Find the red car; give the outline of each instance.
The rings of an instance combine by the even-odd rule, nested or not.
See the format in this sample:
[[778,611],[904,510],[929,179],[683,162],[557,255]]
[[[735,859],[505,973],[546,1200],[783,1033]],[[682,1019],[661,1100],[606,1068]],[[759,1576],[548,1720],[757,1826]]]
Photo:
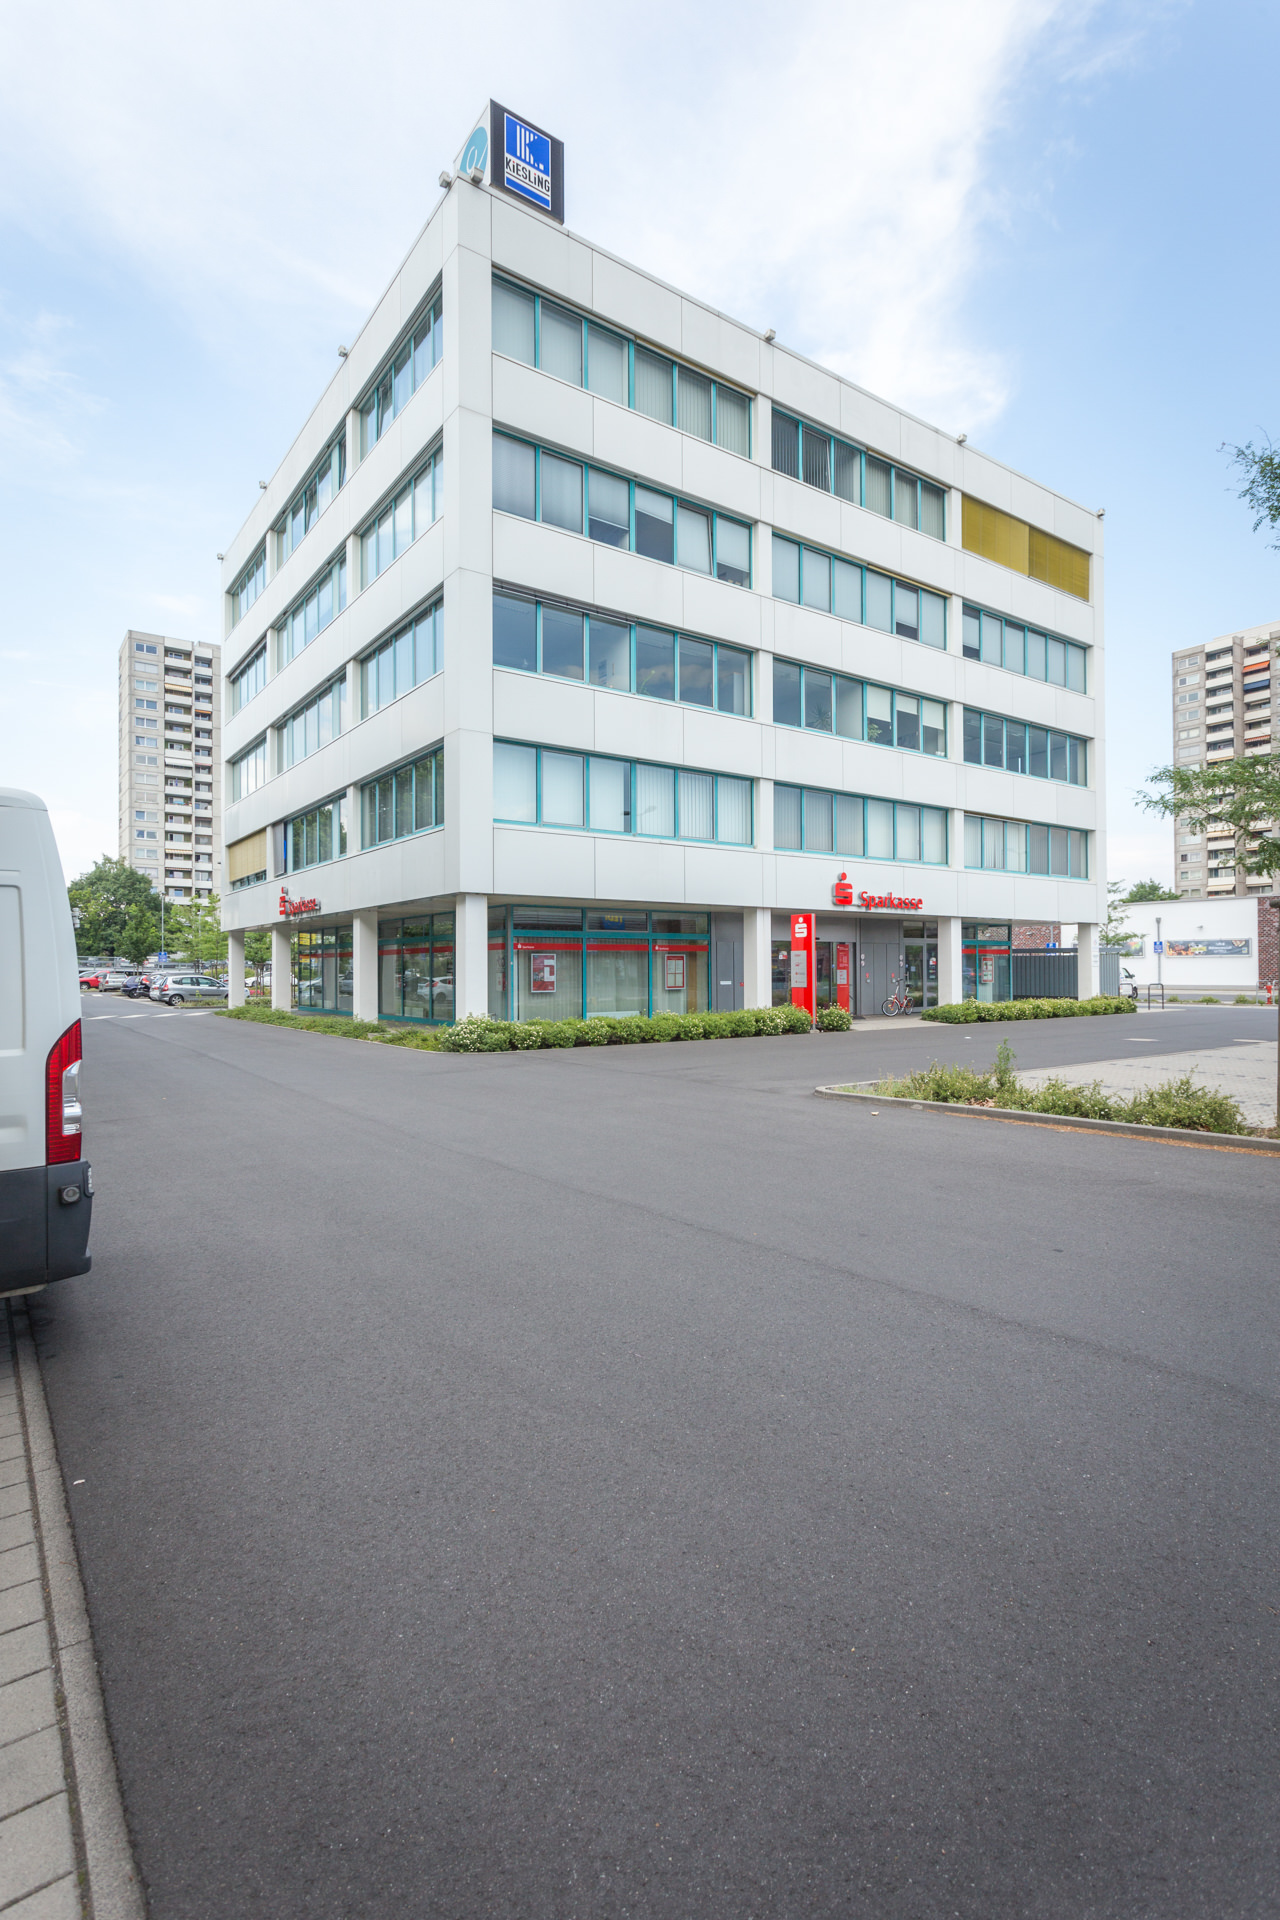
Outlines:
[[98,990],[100,983],[100,975],[96,972],[80,972],[79,983],[81,990],[91,989]]

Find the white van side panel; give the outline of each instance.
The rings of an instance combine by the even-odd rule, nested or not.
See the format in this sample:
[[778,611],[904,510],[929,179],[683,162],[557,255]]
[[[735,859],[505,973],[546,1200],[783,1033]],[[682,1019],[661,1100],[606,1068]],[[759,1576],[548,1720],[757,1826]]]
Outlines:
[[0,789],[0,1171],[44,1165],[44,1071],[49,1051],[63,1032],[81,1016],[74,934],[65,885],[51,823],[42,801],[32,794]]

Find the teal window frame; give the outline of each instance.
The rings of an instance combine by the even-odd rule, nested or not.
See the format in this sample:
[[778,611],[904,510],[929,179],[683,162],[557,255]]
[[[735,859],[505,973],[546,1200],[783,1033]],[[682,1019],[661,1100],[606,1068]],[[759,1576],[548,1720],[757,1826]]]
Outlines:
[[[654,555],[647,556],[717,582],[751,590],[754,570],[754,529],[751,523],[709,505],[616,473],[611,470],[540,445],[523,437],[494,427],[493,437],[529,447],[534,452],[535,468],[534,512],[530,517],[510,508],[495,507],[495,511],[505,512],[541,524],[558,525],[543,519],[541,469],[543,452],[565,464],[578,467],[582,475],[582,525],[577,537],[596,539],[590,532],[590,480],[593,471],[628,488],[629,514],[628,544],[614,549],[636,553],[636,492],[638,488],[670,503],[672,510],[673,559],[669,562]],[[711,518],[710,572],[683,564],[679,552],[679,516],[681,508]],[[747,536],[747,579],[734,580],[720,573],[720,523],[744,530]]]
[[[637,687],[636,651],[638,630],[671,637],[673,653],[671,704],[687,705],[701,711],[722,713],[747,719],[752,715],[755,653],[751,649],[693,634],[586,608],[544,599],[531,594],[495,587],[493,599],[535,607],[535,667],[527,668],[494,659],[493,665],[505,671],[533,673],[574,685],[600,688],[605,685],[590,678],[590,623],[593,618],[612,629],[627,628],[629,636],[628,683],[625,687],[611,686],[605,690],[664,700],[666,696],[649,693]],[[580,677],[547,670],[543,652],[543,610],[572,614],[583,619],[583,672]],[[680,690],[681,640],[712,650],[712,700],[708,703],[683,697]],[[745,661],[746,706],[743,714],[720,704],[721,653]]]
[[[1014,620],[967,600],[962,607],[961,649],[963,657],[1082,694],[1089,692],[1089,647],[1036,627],[1032,622]],[[1051,676],[1049,668],[1059,656],[1063,660],[1064,678]],[[1062,656],[1055,655],[1054,648],[1064,649]]]
[[[1088,880],[1089,876],[1091,831],[1044,823],[1017,821],[965,811],[964,820],[964,863],[966,870],[1007,872],[1022,876]],[[1008,864],[1010,836],[1023,835],[1022,866]],[[1063,865],[1054,871],[1055,845],[1063,849]],[[998,847],[990,845],[994,829],[1002,829]],[[1043,847],[1043,864],[1031,864],[1040,858]]]
[[232,759],[230,765],[231,802],[235,803],[259,789],[269,778],[268,736],[264,733],[261,738]]
[[[452,910],[380,920],[378,924],[378,1019],[383,1022],[419,1027],[451,1025],[456,1012],[455,982],[456,918]],[[414,975],[428,983],[427,1011],[413,1015],[405,1014],[405,967],[402,955],[407,942],[414,951],[425,956],[425,966],[413,966]],[[393,972],[400,977],[398,1011],[384,1005],[388,960],[393,960]],[[436,1004],[446,1000],[451,1010],[446,1017],[436,1013]]]
[[277,660],[281,669],[299,656],[345,609],[347,602],[347,570],[345,547],[328,564],[281,618],[277,626]]
[[[437,443],[409,479],[385,497],[359,531],[361,587],[365,588],[384,573],[440,518],[443,507],[443,447]],[[397,518],[407,502],[410,524],[408,538],[401,544]],[[383,557],[384,540],[388,548],[387,556]]]
[[[887,574],[862,562],[825,550],[775,530],[772,534],[773,574],[773,597],[787,604],[798,605],[810,611],[822,612],[928,647],[933,651],[948,651],[948,595]],[[885,583],[890,589],[890,625],[886,629],[868,619],[868,579]],[[856,613],[835,608],[836,566],[859,573]],[[806,599],[806,555],[820,563],[828,586],[825,606],[813,598]],[[923,638],[924,594],[939,604],[943,634],[939,643]],[[794,550],[797,596],[779,591],[778,580],[791,563],[788,559],[785,570],[778,567],[779,547]],[[917,616],[914,633],[906,616],[910,604],[904,600],[899,609],[898,594],[915,595]]]
[[[527,826],[619,838],[647,838],[673,843],[714,845],[748,848],[755,844],[755,780],[749,777],[681,766],[571,748],[545,747],[530,742],[499,738],[493,744],[532,750],[535,754],[535,820],[523,821],[494,812],[494,823]],[[543,818],[543,753],[577,757],[583,761],[583,824],[579,825]],[[595,760],[627,767],[627,826],[619,830],[591,825],[591,763]],[[642,833],[637,826],[637,780],[640,767],[672,775],[674,832],[670,835]],[[680,774],[710,778],[713,782],[712,836],[708,837],[680,833]],[[719,833],[721,802],[720,782],[730,779],[748,786],[749,837],[745,840],[723,840]]]
[[[516,939],[553,943],[558,951],[578,951],[582,984],[581,1017],[587,1017],[588,973],[586,958],[588,950],[607,950],[612,940],[622,947],[633,949],[642,941],[648,947],[648,1017],[654,1015],[655,962],[663,957],[665,949],[674,942],[687,949],[705,949],[708,963],[708,990],[710,986],[709,915],[705,913],[677,914],[638,909],[619,909],[618,916],[634,920],[643,914],[646,926],[615,930],[586,927],[584,909],[567,909],[564,918],[576,912],[579,926],[538,927],[522,922],[519,916],[537,904],[530,901],[490,910],[489,929],[490,947],[501,939],[504,950],[504,979],[502,1012],[496,1017],[513,1019],[514,1005]],[[702,924],[689,934],[655,924],[669,919],[689,919]],[[590,909],[602,918],[610,917],[607,906]]]
[[[889,471],[889,510],[884,517],[945,542],[948,488],[912,470],[905,468],[797,415],[775,407],[771,412],[771,469],[872,512],[881,511],[866,498],[866,461],[877,460]],[[922,525],[925,487],[936,495],[941,522],[940,532]],[[915,509],[912,517],[906,517],[907,489],[915,488]],[[793,433],[795,449],[794,461],[780,456]],[[837,487],[836,480],[841,471],[855,483],[848,488]]]
[[267,649],[265,639],[257,646],[240,667],[228,676],[230,692],[229,704],[232,716],[240,711],[265,688],[267,679]]
[[[873,861],[885,864],[908,864],[941,868],[949,865],[949,812],[945,807],[827,789],[799,786],[796,782],[775,782],[775,852],[820,854],[827,859],[842,858]],[[861,850],[836,846],[808,846],[807,814],[810,794],[831,803],[834,822],[834,802],[839,801],[860,803],[862,809]],[[917,816],[917,843],[923,847],[923,811],[941,815],[944,852],[940,861],[929,861],[898,852],[900,813],[911,811]],[[890,856],[867,853],[867,806],[873,803],[893,806],[894,852]],[[779,789],[800,795],[801,846],[791,847],[778,844],[776,824],[776,797]],[[833,843],[839,838],[833,827]]]
[[[1087,739],[1033,722],[992,713],[965,704],[962,723],[962,758],[967,765],[980,766],[1081,788],[1088,787],[1089,743]],[[1040,774],[1030,765],[1032,732],[1044,734],[1046,771]],[[1023,767],[1009,766],[1010,749],[1019,730],[1023,737],[1027,764]],[[1059,757],[1057,743],[1061,743],[1061,758],[1067,770],[1064,778],[1052,772],[1054,761]],[[990,745],[998,739],[1000,759],[988,757]],[[976,740],[977,751],[970,751]]]
[[[897,751],[916,752],[931,758],[946,758],[949,726],[949,703],[934,697],[822,668],[812,667],[776,654],[774,660],[775,689],[774,724],[788,729],[822,733],[837,738],[851,739]],[[935,751],[929,751],[921,744],[913,748],[898,739],[898,699],[931,702],[942,709],[942,745]],[[797,722],[778,719],[776,693],[778,670],[796,669],[800,680],[801,720]],[[890,696],[890,739],[869,739],[867,731],[867,695],[870,690]],[[815,678],[830,681],[832,691],[830,703],[831,725],[824,727],[809,718],[808,682]],[[837,681],[849,688],[856,688],[859,719],[858,731],[851,733],[836,726],[836,718],[841,704],[837,697]],[[922,743],[924,732],[923,715],[917,715],[919,735]]]
[[412,321],[383,363],[359,402],[359,460],[363,460],[378,443],[388,427],[439,364],[443,354],[442,319],[442,291],[437,289],[421,312]]
[[[669,423],[676,429],[748,460],[752,458],[754,423],[753,394],[642,342],[642,351],[671,363],[671,410]],[[580,323],[582,333],[580,389],[595,392],[590,385],[590,334],[592,329],[621,343],[626,348],[627,409],[637,411],[635,401],[635,339],[621,330],[575,308],[572,304],[555,297],[549,303],[559,311],[572,314]],[[710,383],[709,433],[704,435],[680,424],[679,382],[682,370],[689,379]],[[723,391],[746,403],[747,447],[743,454],[719,438],[719,396]],[[542,365],[542,294],[508,275],[494,273],[493,283],[507,286],[534,302],[534,358],[531,364],[555,379],[565,377]]]
[[232,611],[231,626],[235,626],[265,589],[265,559],[266,551],[264,542],[230,591]]
[[[361,785],[361,837],[364,850],[439,829],[444,825],[443,743],[408,761],[387,770]],[[402,831],[397,826],[405,811],[415,824]],[[416,825],[420,811],[429,813],[431,817]],[[391,831],[382,832],[384,820],[389,823]]]
[[346,437],[344,428],[331,442],[307,481],[297,494],[276,530],[280,565],[290,557],[336,497],[346,479]]
[[282,719],[277,728],[277,770],[284,772],[338,738],[346,728],[347,675],[344,671]]
[[[443,596],[437,595],[360,658],[360,692],[361,718],[365,719],[403,697],[412,689],[438,674],[443,669]],[[386,674],[379,669],[389,655],[393,668],[393,689],[385,700],[370,697],[371,687],[375,696]],[[411,654],[405,685],[401,685],[402,670]]]
[[[348,852],[346,794],[342,793],[286,820],[284,824],[284,866],[286,873],[292,874],[345,857]],[[325,822],[322,816],[327,816],[329,853],[321,852],[325,839]]]

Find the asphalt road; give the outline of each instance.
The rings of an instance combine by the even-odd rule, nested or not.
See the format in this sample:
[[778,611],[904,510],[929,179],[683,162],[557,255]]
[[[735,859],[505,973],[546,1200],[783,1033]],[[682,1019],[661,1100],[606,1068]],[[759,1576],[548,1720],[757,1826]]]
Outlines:
[[[933,1057],[991,1058],[1000,1030],[921,1030],[471,1058],[429,1055],[86,1000],[86,1107],[96,1186],[92,1274],[46,1293],[35,1316],[131,1828],[154,1920],[406,1919],[721,1920],[807,1916],[1228,1920],[1280,1910],[1277,1163],[1253,1155],[818,1102],[809,1089]],[[1010,1033],[1024,1067],[1121,1051],[1223,1044],[1274,1033],[1274,1014],[1181,1008],[1163,1016],[1022,1025]]]

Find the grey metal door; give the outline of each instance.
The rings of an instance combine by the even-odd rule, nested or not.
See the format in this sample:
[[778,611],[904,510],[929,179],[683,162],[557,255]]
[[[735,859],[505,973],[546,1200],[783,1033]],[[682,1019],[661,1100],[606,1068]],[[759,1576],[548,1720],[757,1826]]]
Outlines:
[[716,937],[712,952],[713,964],[712,999],[715,1011],[730,1011],[743,1008],[743,941]]
[[898,943],[874,942],[863,942],[861,958],[862,1013],[878,1015],[884,1002],[897,990],[901,976],[900,956]]

